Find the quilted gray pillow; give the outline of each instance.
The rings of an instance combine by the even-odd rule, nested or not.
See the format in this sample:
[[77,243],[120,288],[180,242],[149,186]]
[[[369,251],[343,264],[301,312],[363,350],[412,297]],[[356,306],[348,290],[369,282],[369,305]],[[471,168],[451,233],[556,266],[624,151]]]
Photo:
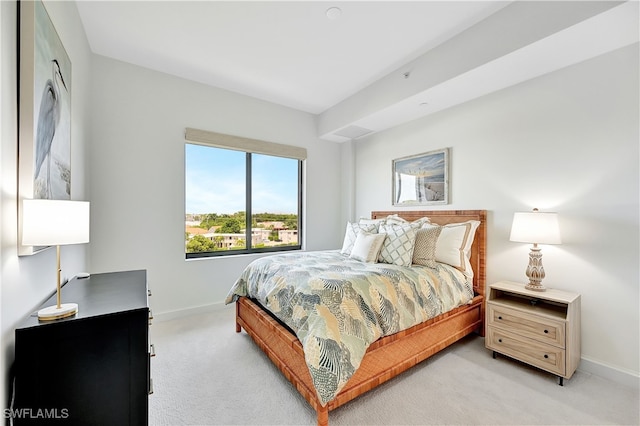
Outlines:
[[418,265],[427,266],[433,268],[437,267],[436,256],[436,244],[442,229],[440,226],[434,226],[429,228],[422,228],[417,231],[413,255],[413,263]]

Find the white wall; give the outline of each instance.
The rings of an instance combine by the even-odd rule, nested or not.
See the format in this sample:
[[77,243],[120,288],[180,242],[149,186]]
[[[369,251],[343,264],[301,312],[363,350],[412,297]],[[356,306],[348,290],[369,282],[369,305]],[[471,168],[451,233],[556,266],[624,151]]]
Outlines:
[[[56,250],[50,249],[32,256],[22,257],[17,256],[17,127],[17,40],[16,35],[17,3],[2,1],[0,5],[1,75],[0,86],[1,97],[0,134],[1,187],[0,202],[0,288],[2,343],[1,369],[4,378],[0,396],[0,405],[4,407],[8,398],[6,374],[13,360],[14,327],[56,290]],[[71,198],[75,200],[88,200],[87,168],[87,120],[90,74],[90,52],[77,10],[74,2],[44,2],[45,6],[72,63],[71,101],[72,119],[71,163]],[[70,277],[88,268],[88,245],[61,247],[61,264],[63,276]]]
[[249,255],[185,261],[184,248],[184,129],[189,127],[279,143],[306,147],[309,153],[306,162],[306,214],[303,226],[307,250],[337,248],[342,236],[342,227],[340,219],[340,145],[319,140],[316,136],[314,117],[308,114],[96,55],[93,62],[92,145],[92,239],[91,246],[92,272],[135,269],[147,269],[149,283],[153,296],[150,301],[155,315],[220,303],[245,266],[257,256]]
[[488,283],[504,279],[524,281],[529,246],[508,241],[513,212],[535,208],[559,212],[563,245],[543,247],[546,286],[577,292],[582,295],[582,345],[583,365],[599,364],[639,377],[639,345],[639,165],[638,48],[637,44],[413,122],[355,142],[355,215],[366,216],[372,210],[391,209],[391,159],[451,146],[451,203],[438,209],[488,209]]

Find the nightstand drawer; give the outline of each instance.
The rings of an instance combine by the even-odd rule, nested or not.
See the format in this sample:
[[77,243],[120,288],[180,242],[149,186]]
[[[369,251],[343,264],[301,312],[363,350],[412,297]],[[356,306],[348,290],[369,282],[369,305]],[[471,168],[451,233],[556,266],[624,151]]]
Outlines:
[[565,348],[565,323],[537,315],[530,314],[506,307],[490,303],[488,303],[487,310],[488,326],[494,326],[540,342],[556,346],[561,348]]
[[565,351],[555,346],[543,344],[514,334],[489,327],[487,338],[488,340],[487,347],[493,350],[525,362],[529,364],[561,376],[565,376]]

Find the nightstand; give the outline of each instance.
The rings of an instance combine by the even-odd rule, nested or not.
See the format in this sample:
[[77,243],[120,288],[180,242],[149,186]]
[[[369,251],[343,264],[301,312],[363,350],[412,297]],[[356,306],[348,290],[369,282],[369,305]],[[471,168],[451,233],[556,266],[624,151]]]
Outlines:
[[493,351],[493,358],[497,352],[557,375],[561,386],[564,378],[569,379],[575,371],[580,361],[580,295],[550,288],[543,292],[526,290],[524,284],[504,281],[490,285],[486,309],[486,331],[485,346]]

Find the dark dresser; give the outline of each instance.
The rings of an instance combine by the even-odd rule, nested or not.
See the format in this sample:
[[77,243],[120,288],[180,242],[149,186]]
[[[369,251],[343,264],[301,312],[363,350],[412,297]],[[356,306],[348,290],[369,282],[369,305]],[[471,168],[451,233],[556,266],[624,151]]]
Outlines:
[[[55,321],[40,322],[35,313],[15,330],[15,377],[14,424],[133,425],[148,425],[148,396],[151,390],[150,367],[149,325],[151,316],[148,301],[146,270],[131,271],[95,274],[83,279],[74,278],[62,287],[62,303],[78,303],[78,312],[75,316]],[[42,306],[56,305],[55,295]]]

